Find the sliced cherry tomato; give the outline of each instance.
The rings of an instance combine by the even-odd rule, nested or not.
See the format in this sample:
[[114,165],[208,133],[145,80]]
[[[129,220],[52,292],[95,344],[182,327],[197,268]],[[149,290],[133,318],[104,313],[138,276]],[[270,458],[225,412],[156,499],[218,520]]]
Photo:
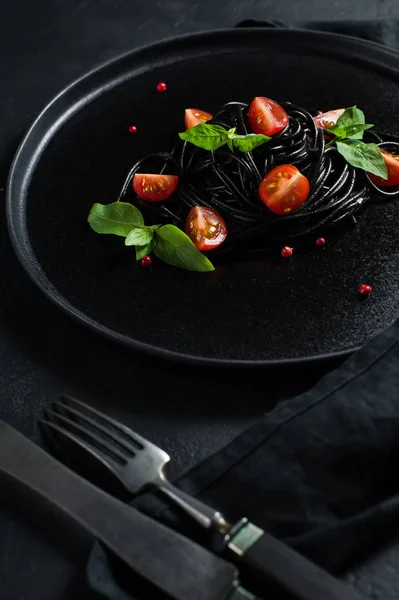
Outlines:
[[133,187],[135,192],[140,198],[149,202],[159,202],[164,200],[172,194],[178,185],[179,177],[176,175],[146,174],[136,173],[133,178]]
[[255,97],[249,106],[248,115],[249,124],[254,133],[271,136],[285,128],[288,124],[289,120],[288,116],[284,109],[276,102],[266,97]]
[[185,232],[190,238],[196,247],[201,251],[210,250],[219,246],[227,238],[227,226],[223,218],[215,211],[204,207],[196,206],[190,210],[185,223]]
[[340,109],[336,109],[323,113],[321,113],[314,117],[314,120],[318,128],[327,129],[336,123],[337,121],[342,115],[346,109],[342,108]]
[[388,187],[395,186],[399,185],[399,155],[392,154],[381,148],[380,149],[382,154],[388,171],[388,179],[384,179],[380,177],[373,174],[368,173],[370,180],[375,184],[382,187]]
[[213,118],[213,115],[207,112],[200,109],[190,108],[185,110],[185,125],[186,129],[190,128],[205,122]]
[[310,187],[308,179],[294,166],[289,164],[285,164],[276,167],[266,174],[259,186],[259,194],[260,198],[274,214],[285,215],[298,208],[305,202],[309,194]]

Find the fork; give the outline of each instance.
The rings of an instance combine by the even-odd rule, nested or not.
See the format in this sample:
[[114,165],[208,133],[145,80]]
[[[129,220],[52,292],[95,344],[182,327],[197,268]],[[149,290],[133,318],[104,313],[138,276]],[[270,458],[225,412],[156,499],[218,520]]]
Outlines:
[[226,521],[221,513],[175,487],[166,479],[165,468],[170,459],[167,453],[124,425],[81,402],[68,396],[64,396],[58,401],[53,403],[52,409],[45,410],[45,418],[39,422],[47,429],[55,431],[76,444],[97,459],[114,474],[126,489],[133,495],[152,488],[157,488],[178,505],[202,526],[221,534],[214,545],[214,550],[219,554],[223,553],[239,566],[242,576],[248,578],[254,591],[262,596],[272,583],[277,584],[276,595],[278,590],[285,590],[292,599],[303,600],[362,600],[356,591],[329,574],[288,546],[244,518],[232,525]]
[[72,441],[97,459],[112,472],[125,488],[134,496],[146,490],[157,489],[170,499],[204,528],[213,529],[224,535],[231,527],[220,513],[171,484],[165,476],[165,468],[171,457],[163,450],[126,426],[72,397],[64,396],[58,401],[53,403],[53,410],[49,409],[44,410],[45,418],[39,422],[48,429],[52,429]]

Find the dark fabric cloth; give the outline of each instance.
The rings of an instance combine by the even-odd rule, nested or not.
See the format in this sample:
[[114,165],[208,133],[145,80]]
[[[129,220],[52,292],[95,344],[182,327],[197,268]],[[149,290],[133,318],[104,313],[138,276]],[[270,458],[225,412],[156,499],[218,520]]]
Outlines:
[[[283,402],[225,448],[193,469],[176,484],[183,489],[219,509],[230,521],[244,516],[292,546],[334,574],[339,576],[391,537],[399,517],[399,485],[396,477],[399,440],[399,320],[308,392],[296,398]],[[156,598],[137,586],[134,578],[123,576],[120,566],[96,543],[90,558],[87,571],[89,585],[102,596],[114,600],[143,600],[147,597]],[[396,21],[315,23],[291,24],[291,26],[349,34],[399,48],[399,31]],[[135,506],[201,542],[206,543],[203,532],[152,493],[134,500]],[[282,23],[244,21],[237,26],[286,26]]]

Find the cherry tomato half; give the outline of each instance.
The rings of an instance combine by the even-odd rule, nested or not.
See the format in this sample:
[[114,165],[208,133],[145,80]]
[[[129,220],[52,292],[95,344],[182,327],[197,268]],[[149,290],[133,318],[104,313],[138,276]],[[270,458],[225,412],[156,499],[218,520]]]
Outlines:
[[282,130],[288,125],[289,119],[287,114],[283,108],[276,102],[266,97],[255,97],[249,106],[248,115],[249,124],[253,132],[270,136]]
[[392,154],[381,148],[380,149],[382,154],[388,171],[388,179],[384,179],[380,177],[373,174],[368,173],[370,180],[375,184],[382,187],[388,187],[395,186],[399,185],[399,155]]
[[186,130],[190,128],[205,122],[213,118],[212,114],[200,109],[190,108],[185,110],[185,124]]
[[346,109],[342,108],[340,109],[336,109],[323,113],[321,113],[314,117],[314,120],[318,128],[327,129],[336,123],[337,121],[342,115]]
[[185,232],[190,238],[196,247],[201,251],[210,250],[217,247],[226,239],[228,231],[227,226],[223,218],[215,211],[204,207],[196,206],[190,210],[185,223]]
[[285,215],[298,208],[305,202],[309,194],[310,187],[308,179],[294,166],[289,164],[285,164],[276,167],[266,174],[259,186],[259,194],[260,198],[274,214]]
[[140,198],[149,202],[159,202],[164,200],[172,194],[178,185],[179,177],[176,175],[146,174],[136,173],[133,178],[133,187],[135,192]]

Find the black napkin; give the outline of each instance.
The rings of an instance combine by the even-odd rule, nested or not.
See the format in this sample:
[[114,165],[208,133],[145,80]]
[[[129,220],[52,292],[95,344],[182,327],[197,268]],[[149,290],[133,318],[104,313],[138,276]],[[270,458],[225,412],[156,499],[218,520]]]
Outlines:
[[[399,320],[308,392],[294,399],[283,402],[222,450],[196,467],[176,483],[179,487],[221,510],[230,521],[244,516],[292,546],[329,571],[339,576],[386,541],[395,530],[399,515],[399,484],[397,476],[397,463],[399,447]],[[96,543],[87,566],[88,581],[92,589],[110,600],[143,600],[147,597],[134,577],[127,575],[111,557]],[[368,22],[302,23],[302,27],[349,34],[399,47],[396,21],[366,21]],[[205,542],[202,531],[152,493],[135,500],[135,506],[201,542]],[[238,26],[285,26],[275,22],[242,21]]]

